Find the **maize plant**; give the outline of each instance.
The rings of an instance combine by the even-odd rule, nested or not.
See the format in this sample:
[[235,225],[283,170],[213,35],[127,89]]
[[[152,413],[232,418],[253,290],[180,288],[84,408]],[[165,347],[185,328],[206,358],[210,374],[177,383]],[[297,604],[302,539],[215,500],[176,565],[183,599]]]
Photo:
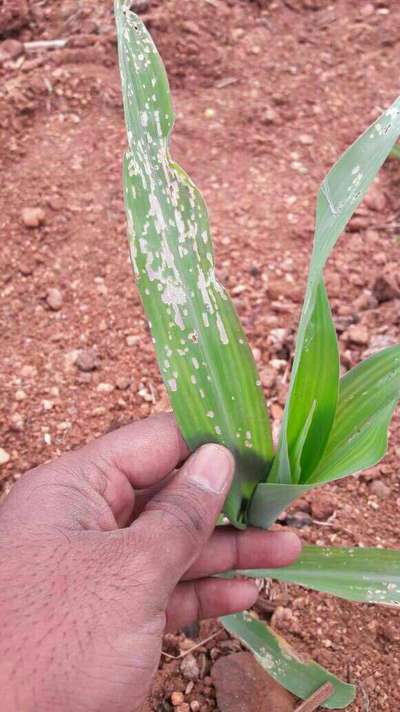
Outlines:
[[[376,464],[386,452],[388,426],[400,395],[400,345],[383,350],[340,377],[338,344],[324,281],[324,266],[338,239],[400,135],[400,98],[394,102],[339,159],[322,183],[317,199],[315,236],[290,385],[278,446],[274,449],[265,401],[253,356],[229,296],[216,277],[207,208],[201,194],[186,173],[170,156],[168,143],[175,122],[166,71],[152,39],[140,19],[129,10],[129,1],[116,0],[115,9],[128,148],[124,161],[124,188],[130,250],[135,276],[152,333],[158,362],[179,426],[191,449],[208,442],[219,442],[232,451],[236,464],[234,483],[225,504],[224,514],[236,528],[272,526],[280,512],[304,492]],[[334,594],[350,600],[398,605],[400,601],[400,552],[361,548],[347,549],[306,546],[298,562],[284,569],[240,572],[247,576],[272,577]],[[326,708],[344,708],[354,699],[354,687],[337,679],[314,662],[303,662],[268,626],[245,613],[221,619],[226,628],[250,648],[267,671],[303,700],[328,681],[333,692],[325,703]]]

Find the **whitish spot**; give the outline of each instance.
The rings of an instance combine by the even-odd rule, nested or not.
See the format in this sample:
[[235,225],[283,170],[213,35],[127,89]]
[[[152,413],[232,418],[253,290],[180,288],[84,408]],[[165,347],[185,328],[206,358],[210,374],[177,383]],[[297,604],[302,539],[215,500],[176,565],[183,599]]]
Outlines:
[[199,363],[197,359],[198,358],[193,357],[192,360],[193,365],[195,369],[199,369]]
[[176,379],[172,379],[168,381],[168,384],[172,392],[173,391],[177,391],[177,384]]
[[207,413],[207,417],[212,418],[216,417],[215,416],[215,413],[212,411],[208,411]]
[[217,328],[218,330],[221,341],[225,345],[229,343],[228,335],[227,334],[223,322],[219,313],[218,313],[216,317]]

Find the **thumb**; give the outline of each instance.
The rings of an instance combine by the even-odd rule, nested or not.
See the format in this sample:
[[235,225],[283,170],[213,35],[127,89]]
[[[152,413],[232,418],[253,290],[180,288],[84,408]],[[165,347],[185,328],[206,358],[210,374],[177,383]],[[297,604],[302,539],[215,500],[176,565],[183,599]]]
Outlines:
[[220,445],[210,444],[202,447],[188,459],[181,469],[160,492],[155,495],[139,518],[132,526],[140,538],[140,533],[149,543],[149,555],[155,557],[155,567],[163,582],[163,588],[167,588],[171,591],[196,559],[212,533],[232,482],[234,469],[234,460],[230,452]]

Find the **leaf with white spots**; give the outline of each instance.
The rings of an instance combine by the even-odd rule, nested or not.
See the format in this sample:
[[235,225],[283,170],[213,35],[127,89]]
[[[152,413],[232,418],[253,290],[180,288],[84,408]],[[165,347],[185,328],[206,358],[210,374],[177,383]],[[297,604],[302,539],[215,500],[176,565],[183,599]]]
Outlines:
[[354,601],[395,606],[400,606],[400,550],[375,548],[352,548],[304,546],[300,558],[292,565],[277,569],[240,570],[227,575],[228,578],[237,575],[254,578],[269,578],[292,583]]
[[265,481],[273,458],[272,439],[264,397],[253,357],[231,301],[216,277],[207,209],[201,194],[183,170],[171,160],[168,145],[174,117],[165,69],[153,42],[143,23],[120,2],[115,2],[122,86],[129,147],[124,163],[125,198],[132,262],[147,317],[150,323],[159,364],[180,428],[189,446],[193,449],[206,442],[214,441],[225,445],[234,453],[236,464],[235,481],[225,506],[225,512],[236,526],[245,526],[248,504],[258,482]]
[[263,622],[256,620],[248,613],[240,613],[220,618],[221,622],[230,634],[240,639],[243,644],[252,652],[258,662],[270,676],[301,699],[307,699],[325,684],[330,683],[332,687],[332,693],[323,706],[329,709],[341,709],[346,707],[354,700],[356,690],[354,686],[342,681],[309,658],[300,655],[279,635],[269,626]]

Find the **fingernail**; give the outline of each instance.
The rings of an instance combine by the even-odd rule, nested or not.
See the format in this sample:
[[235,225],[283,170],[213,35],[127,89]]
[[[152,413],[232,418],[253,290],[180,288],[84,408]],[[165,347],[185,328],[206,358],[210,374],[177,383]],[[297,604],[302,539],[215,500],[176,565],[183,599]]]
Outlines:
[[219,494],[227,490],[232,481],[234,468],[234,461],[230,452],[223,447],[216,444],[209,444],[201,447],[192,458],[189,464],[189,479],[196,483],[200,487],[213,493]]

